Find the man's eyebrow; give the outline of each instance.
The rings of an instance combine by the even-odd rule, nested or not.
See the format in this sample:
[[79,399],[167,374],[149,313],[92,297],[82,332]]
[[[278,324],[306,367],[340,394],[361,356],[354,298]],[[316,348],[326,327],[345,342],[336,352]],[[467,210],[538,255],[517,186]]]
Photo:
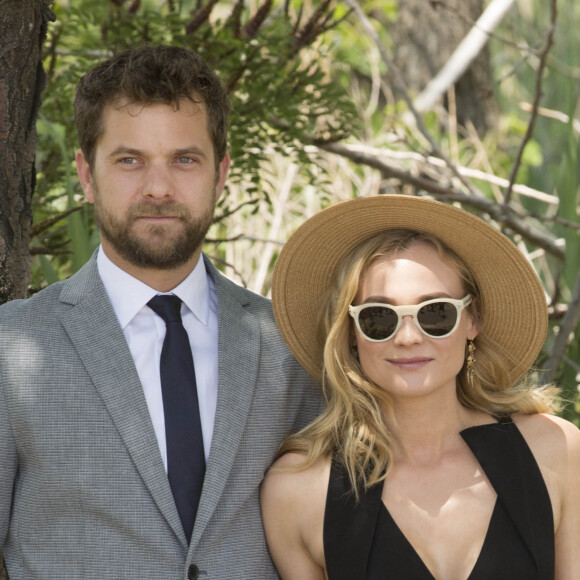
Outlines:
[[196,146],[193,146],[189,147],[175,150],[174,153],[177,156],[192,154],[195,155],[202,157],[207,157],[205,152],[203,150]]
[[[139,156],[145,155],[145,151],[122,145],[114,149],[107,157],[115,157],[120,155]],[[173,156],[194,155],[205,158],[207,157],[206,153],[203,150],[196,146],[192,146],[190,147],[180,148],[173,151]]]
[[124,146],[119,146],[109,153],[107,157],[115,157],[119,155],[124,155],[139,156],[143,154],[143,152],[137,149],[132,148]]

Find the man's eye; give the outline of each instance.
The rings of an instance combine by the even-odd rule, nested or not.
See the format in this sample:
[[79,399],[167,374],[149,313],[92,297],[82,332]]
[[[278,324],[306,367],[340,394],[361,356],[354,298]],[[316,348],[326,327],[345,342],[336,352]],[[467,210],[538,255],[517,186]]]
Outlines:
[[178,158],[177,159],[177,163],[182,164],[193,164],[194,162],[194,160],[192,158],[188,157],[180,157]]
[[122,158],[118,161],[122,164],[129,165],[133,165],[138,163],[138,160],[135,158],[129,158],[125,157],[127,158]]

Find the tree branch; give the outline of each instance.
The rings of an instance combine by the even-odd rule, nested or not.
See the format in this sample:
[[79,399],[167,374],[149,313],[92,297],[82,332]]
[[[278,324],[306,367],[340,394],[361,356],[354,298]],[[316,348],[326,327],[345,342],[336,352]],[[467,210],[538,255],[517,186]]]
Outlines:
[[543,75],[547,62],[549,52],[553,44],[554,33],[556,28],[557,12],[557,0],[551,0],[550,4],[551,10],[550,26],[548,30],[544,47],[540,54],[540,58],[536,80],[535,93],[534,99],[532,105],[530,120],[527,127],[526,133],[521,143],[509,177],[509,183],[504,195],[504,202],[506,205],[510,202],[516,177],[522,161],[524,149],[531,138],[538,114],[539,105],[542,95],[542,89]]
[[[362,152],[378,158],[385,157],[397,160],[407,160],[425,164],[431,167],[441,169],[446,168],[444,161],[437,157],[425,155],[411,151],[400,151],[383,148],[381,149],[358,144],[346,146],[349,150]],[[457,171],[463,176],[479,180],[502,187],[507,187],[508,183],[507,179],[475,169],[459,165],[456,165]],[[558,205],[560,201],[558,197],[522,184],[514,184],[513,188],[515,193],[523,196],[532,198],[553,205]]]
[[356,0],[344,0],[352,9],[360,20],[364,30],[374,42],[378,49],[382,59],[389,69],[393,77],[393,79],[405,102],[420,133],[427,139],[434,155],[444,160],[449,168],[469,192],[474,196],[479,194],[472,185],[457,172],[454,165],[448,157],[441,149],[425,125],[419,113],[415,107],[410,97],[402,76],[398,68],[392,60],[383,44]]
[[541,367],[546,370],[541,379],[542,384],[548,384],[554,381],[558,369],[564,359],[568,345],[570,336],[578,324],[580,317],[580,271],[579,272],[575,284],[571,299],[567,311],[564,316],[557,335],[550,355]]
[[562,247],[552,238],[529,225],[524,219],[525,216],[518,214],[515,209],[500,204],[482,196],[474,196],[463,193],[451,187],[443,186],[436,182],[426,178],[413,175],[409,172],[388,164],[374,156],[350,149],[343,145],[327,143],[319,145],[319,148],[345,157],[356,163],[375,168],[386,178],[396,178],[417,188],[449,201],[456,201],[479,210],[485,213],[494,220],[502,225],[506,226],[529,242],[541,248],[561,261],[565,260],[565,254]]
[[418,112],[425,112],[431,110],[435,104],[444,94],[462,75],[481,51],[487,42],[491,33],[501,21],[503,17],[511,7],[515,0],[492,0],[470,31],[459,44],[447,62],[416,99],[414,105]]

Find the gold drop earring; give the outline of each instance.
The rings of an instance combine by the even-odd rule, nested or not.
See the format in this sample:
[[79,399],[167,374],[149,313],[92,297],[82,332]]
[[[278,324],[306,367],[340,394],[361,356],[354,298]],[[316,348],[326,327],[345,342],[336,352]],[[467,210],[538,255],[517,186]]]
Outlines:
[[467,370],[467,380],[471,388],[473,389],[474,385],[473,381],[474,377],[476,363],[476,359],[475,354],[476,348],[473,340],[468,340],[467,353],[467,360],[466,364]]

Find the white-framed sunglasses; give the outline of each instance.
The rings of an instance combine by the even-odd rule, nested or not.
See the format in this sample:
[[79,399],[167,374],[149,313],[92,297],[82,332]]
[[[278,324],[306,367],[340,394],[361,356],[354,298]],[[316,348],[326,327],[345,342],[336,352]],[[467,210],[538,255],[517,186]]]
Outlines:
[[426,301],[416,305],[404,305],[396,306],[385,303],[365,303],[357,306],[349,305],[349,314],[354,319],[357,329],[368,340],[372,342],[381,342],[386,341],[393,337],[400,327],[404,316],[412,316],[415,326],[426,336],[430,338],[444,338],[452,334],[458,327],[463,309],[467,307],[472,301],[472,297],[469,293],[462,299],[438,298]]

